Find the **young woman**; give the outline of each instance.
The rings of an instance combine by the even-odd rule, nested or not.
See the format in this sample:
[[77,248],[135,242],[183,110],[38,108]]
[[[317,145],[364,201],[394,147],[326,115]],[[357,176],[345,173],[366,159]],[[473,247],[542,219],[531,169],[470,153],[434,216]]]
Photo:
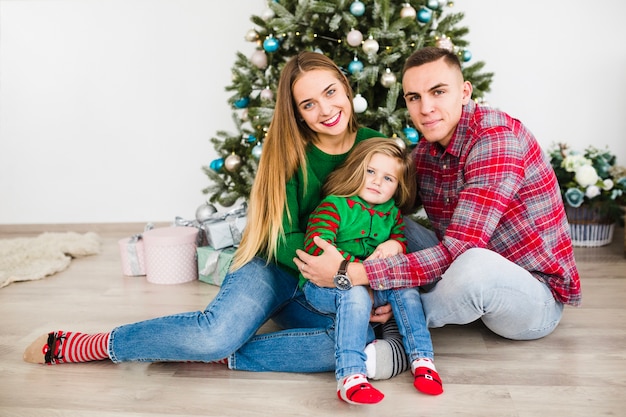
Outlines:
[[[218,294],[204,310],[173,315],[120,326],[107,333],[94,334],[54,331],[41,336],[25,350],[24,361],[53,364],[108,359],[115,362],[134,361],[178,361],[227,362],[231,369],[255,371],[318,372],[334,370],[334,341],[333,318],[314,311],[306,302],[298,286],[298,271],[293,261],[297,249],[303,248],[304,234],[308,217],[320,201],[321,187],[329,173],[345,159],[355,144],[381,134],[370,129],[358,127],[352,106],[352,93],[345,75],[328,57],[314,52],[303,52],[286,63],[279,80],[275,113],[267,135],[255,182],[250,196],[247,227],[229,273],[225,278]],[[376,360],[376,374],[387,377],[404,370],[380,355]],[[255,335],[260,326],[271,318],[285,330],[274,334]],[[390,306],[383,306],[371,320],[383,322],[391,318]],[[380,339],[372,350],[379,352],[387,345]],[[403,351],[395,360],[405,360]]]
[[[347,270],[348,262],[358,262],[367,258],[384,258],[407,252],[402,212],[412,213],[416,193],[415,170],[411,156],[392,139],[374,138],[357,144],[344,163],[330,175],[323,189],[325,197],[310,217],[305,238],[305,249],[314,256],[322,252],[313,241],[316,236],[336,245],[344,260],[339,270]],[[420,391],[434,396],[443,392],[441,381],[433,363],[433,347],[425,319],[418,289],[414,287],[377,291],[370,292],[366,286],[353,286],[348,277],[340,272],[335,278],[336,288],[319,287],[301,276],[301,286],[308,302],[322,313],[335,314],[337,396],[352,405],[376,403],[383,399],[383,394],[370,384],[367,377],[365,346],[371,307],[390,303],[399,326],[414,375],[414,387]]]

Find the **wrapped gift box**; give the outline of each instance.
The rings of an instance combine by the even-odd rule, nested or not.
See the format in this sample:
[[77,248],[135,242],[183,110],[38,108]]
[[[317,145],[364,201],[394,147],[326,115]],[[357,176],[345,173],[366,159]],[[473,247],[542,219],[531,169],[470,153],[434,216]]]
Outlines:
[[149,230],[143,234],[146,270],[147,282],[158,284],[178,284],[188,282],[198,278],[196,256],[196,242],[198,229],[193,227],[166,227]]
[[228,273],[236,248],[232,247],[221,249],[215,249],[209,246],[197,247],[198,268],[199,280],[211,284],[219,286],[221,285],[226,274]]
[[228,216],[225,219],[213,222],[206,222],[201,226],[205,232],[208,245],[216,249],[221,249],[238,245],[241,240],[242,234],[247,222],[247,216]]
[[146,275],[144,243],[142,239],[142,235],[134,235],[134,236],[122,239],[118,241],[120,252],[122,271],[123,275],[128,276],[141,276]]

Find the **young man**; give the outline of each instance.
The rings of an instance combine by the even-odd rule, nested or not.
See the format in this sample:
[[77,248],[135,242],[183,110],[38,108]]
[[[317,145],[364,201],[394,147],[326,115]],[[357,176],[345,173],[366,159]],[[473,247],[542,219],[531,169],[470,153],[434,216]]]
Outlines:
[[[430,47],[419,50],[409,57],[404,67],[403,80],[404,97],[412,120],[423,137],[414,150],[420,201],[430,219],[439,242],[434,246],[407,254],[350,265],[347,273],[354,285],[367,285],[379,289],[436,284],[430,291],[421,294],[428,327],[439,327],[449,324],[465,324],[481,319],[487,327],[497,334],[510,339],[525,340],[541,338],[554,330],[562,317],[563,305],[580,305],[580,284],[562,201],[554,172],[533,135],[521,122],[498,110],[478,106],[471,99],[472,85],[463,78],[458,56],[444,49]],[[313,257],[299,250],[297,262],[304,276],[320,286],[333,286],[332,278],[342,259],[331,245],[320,240],[315,243],[325,251],[321,256]]]

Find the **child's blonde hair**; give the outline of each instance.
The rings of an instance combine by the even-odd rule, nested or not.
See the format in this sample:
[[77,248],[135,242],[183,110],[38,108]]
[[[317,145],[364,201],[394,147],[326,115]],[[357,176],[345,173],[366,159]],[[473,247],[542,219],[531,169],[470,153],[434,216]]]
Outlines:
[[371,138],[358,143],[351,152],[343,164],[329,175],[323,187],[324,196],[333,195],[348,197],[357,195],[364,185],[366,171],[374,154],[382,154],[397,160],[400,165],[398,175],[398,187],[394,195],[395,203],[405,215],[411,213],[415,210],[416,191],[417,187],[416,183],[414,162],[411,154],[397,144],[395,140],[387,138]]

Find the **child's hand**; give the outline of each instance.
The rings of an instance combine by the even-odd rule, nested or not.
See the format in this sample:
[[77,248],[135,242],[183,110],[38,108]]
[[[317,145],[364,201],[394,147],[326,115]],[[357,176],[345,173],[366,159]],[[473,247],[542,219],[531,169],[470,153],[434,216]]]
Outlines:
[[398,242],[394,240],[389,240],[380,244],[376,249],[367,259],[381,259],[396,255],[402,253],[403,253],[403,246]]

